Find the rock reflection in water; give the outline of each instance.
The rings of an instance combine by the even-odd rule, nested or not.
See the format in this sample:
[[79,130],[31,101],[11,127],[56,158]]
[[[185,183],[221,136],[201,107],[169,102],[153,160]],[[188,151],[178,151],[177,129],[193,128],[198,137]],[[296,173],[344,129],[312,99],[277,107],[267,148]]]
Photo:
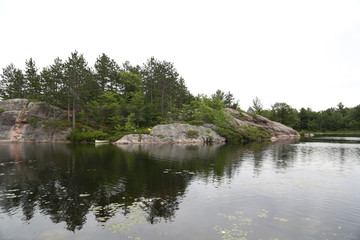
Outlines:
[[254,175],[260,175],[262,167],[263,154],[272,152],[276,166],[280,169],[291,166],[293,160],[292,155],[287,152],[288,142],[278,142],[274,143],[256,143],[245,146],[231,145],[201,145],[197,144],[189,145],[174,144],[158,145],[105,145],[97,147],[90,145],[52,144],[0,144],[0,160],[1,164],[0,173],[0,205],[1,211],[11,215],[22,211],[24,221],[28,222],[34,217],[36,210],[49,217],[53,223],[66,223],[66,228],[70,231],[81,230],[86,222],[89,211],[95,215],[97,221],[101,223],[110,222],[115,215],[120,213],[124,216],[130,216],[136,211],[141,211],[147,223],[154,224],[163,221],[173,221],[188,187],[196,179],[202,179],[207,182],[230,180],[246,159],[253,159]]

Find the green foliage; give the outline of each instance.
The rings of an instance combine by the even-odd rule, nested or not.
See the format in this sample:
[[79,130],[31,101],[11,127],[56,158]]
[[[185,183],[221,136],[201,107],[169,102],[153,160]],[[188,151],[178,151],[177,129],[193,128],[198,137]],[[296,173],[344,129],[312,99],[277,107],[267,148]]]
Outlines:
[[[200,95],[194,97],[188,90],[184,80],[177,71],[173,63],[156,59],[152,57],[142,66],[133,66],[128,62],[119,65],[105,54],[100,55],[97,59],[93,70],[89,67],[83,55],[75,51],[64,61],[57,57],[52,64],[45,68],[39,73],[34,60],[31,58],[25,61],[25,70],[17,69],[12,63],[3,69],[0,78],[0,98],[4,99],[19,98],[27,98],[33,101],[39,100],[68,110],[68,121],[71,121],[70,116],[72,116],[73,127],[80,125],[86,126],[90,129],[99,129],[103,132],[116,137],[124,133],[131,133],[142,128],[154,126],[160,123],[185,122],[196,125],[207,123],[214,124],[229,140],[243,142],[256,139],[260,134],[253,129],[246,129],[242,132],[233,131],[229,123],[229,116],[224,112],[224,108],[228,107],[239,110],[239,105],[232,93],[218,90],[210,96]],[[300,130],[311,131],[321,131],[360,130],[360,105],[353,108],[347,108],[341,102],[334,108],[318,112],[303,108],[299,112],[285,103],[275,103],[271,109],[264,109],[260,100],[256,97],[253,101],[253,106],[248,109],[254,118],[260,115]],[[57,123],[43,123],[48,127],[57,128],[56,124],[65,129],[69,127],[65,119]],[[31,125],[36,126],[35,119]],[[234,116],[241,119],[242,115]],[[264,130],[258,129],[262,134]]]
[[299,126],[300,120],[298,116],[297,110],[285,103],[275,103],[272,107],[271,111],[271,115],[270,119],[291,127],[296,128]]
[[124,130],[128,132],[132,132],[135,131],[136,127],[134,121],[135,115],[136,114],[132,113],[128,115],[125,125]]
[[194,119],[196,120],[191,120],[189,123],[189,124],[197,126],[201,126],[205,124],[206,123],[202,120],[198,120]]
[[219,101],[225,106],[223,107],[231,108],[236,110],[239,106],[239,102],[237,101],[235,101],[235,99],[232,93],[230,92],[226,93],[219,89],[214,93],[216,94],[212,94],[211,97],[214,100]]
[[69,135],[68,134],[67,139],[72,141],[75,142],[93,142],[96,140],[104,140],[108,138],[109,136],[108,134],[103,132],[99,130],[95,131],[83,131],[77,128],[73,128],[73,129]]
[[0,109],[0,114],[2,114],[5,110],[1,108]]
[[200,120],[205,122],[214,124],[217,126],[223,126],[227,124],[227,121],[228,117],[225,113],[224,111],[224,107],[225,107],[222,101],[218,98],[209,98],[205,96],[200,96],[194,101],[198,101],[198,103],[196,104],[191,104],[198,107],[194,111],[194,120]]
[[244,127],[245,131],[243,133],[246,139],[251,142],[252,141],[259,141],[265,139],[269,139],[271,136],[270,132],[262,128],[259,128],[250,126],[246,126]]
[[14,64],[11,64],[4,68],[3,67],[3,72],[0,76],[1,76],[0,83],[0,94],[1,98],[5,99],[20,98],[24,98],[26,95],[26,89],[24,88],[25,82],[24,76],[22,70],[15,68]]
[[225,138],[227,142],[232,143],[245,143],[249,142],[265,140],[270,138],[271,136],[270,132],[264,129],[249,126],[245,126],[242,130],[237,130],[236,128],[229,126],[225,126],[227,127],[218,127],[216,128],[216,132],[221,136]]
[[195,130],[188,130],[186,133],[188,138],[197,138],[199,136],[199,132]]
[[33,117],[32,117],[28,119],[28,121],[33,130],[38,126],[38,122],[39,122],[37,118]]
[[228,126],[229,127],[217,127],[215,130],[219,135],[225,138],[228,143],[232,143],[234,144],[239,143],[243,143],[244,142],[244,138],[241,132],[237,131],[233,128]]
[[253,104],[250,108],[249,106],[248,112],[252,114],[260,114],[261,116],[263,109],[263,105],[261,101],[257,96],[256,98],[252,100]]
[[115,126],[121,123],[120,112],[120,105],[124,103],[125,101],[120,95],[112,92],[103,92],[96,100],[90,101],[87,105],[87,116],[93,119],[97,123],[105,125]]
[[52,130],[56,129],[64,131],[70,128],[71,128],[71,123],[68,122],[67,119],[58,119],[60,120],[50,121],[44,122],[43,125],[45,129],[52,129]]
[[31,58],[28,60],[26,60],[25,65],[25,73],[24,75],[25,79],[26,93],[26,97],[30,99],[39,99],[41,93],[42,87],[40,83],[40,75],[38,74],[38,70],[36,66],[35,61]]

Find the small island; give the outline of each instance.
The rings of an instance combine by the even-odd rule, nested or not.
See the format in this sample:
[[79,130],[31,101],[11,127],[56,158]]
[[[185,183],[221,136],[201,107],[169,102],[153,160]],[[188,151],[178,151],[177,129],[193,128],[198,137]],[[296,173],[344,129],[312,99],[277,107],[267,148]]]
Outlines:
[[0,81],[0,141],[11,142],[54,142],[58,141],[91,142],[98,140],[107,140],[117,144],[140,143],[188,143],[199,142],[206,143],[225,142],[240,143],[298,137],[302,133],[347,130],[345,131],[358,131],[360,127],[360,105],[353,108],[347,108],[340,102],[336,108],[330,108],[325,111],[316,112],[308,108],[295,109],[285,103],[275,103],[271,109],[264,109],[260,100],[256,97],[247,111],[242,110],[238,101],[231,92],[217,91],[210,96],[204,95],[195,96],[189,92],[184,80],[177,71],[173,63],[159,60],[153,57],[141,66],[134,66],[127,62],[120,65],[103,53],[98,57],[93,68],[89,67],[83,55],[75,51],[66,61],[56,57],[53,63],[40,71],[32,58],[25,61],[25,69],[21,70],[11,64],[4,68]]

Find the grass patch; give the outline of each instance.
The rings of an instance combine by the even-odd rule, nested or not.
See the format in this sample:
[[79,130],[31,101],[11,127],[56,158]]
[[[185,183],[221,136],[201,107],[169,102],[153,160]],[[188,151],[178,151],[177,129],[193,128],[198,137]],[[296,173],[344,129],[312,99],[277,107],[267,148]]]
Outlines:
[[188,130],[186,133],[188,138],[197,138],[199,136],[199,132],[195,130]]
[[190,125],[201,126],[205,124],[205,122],[201,120],[193,120],[189,122]]

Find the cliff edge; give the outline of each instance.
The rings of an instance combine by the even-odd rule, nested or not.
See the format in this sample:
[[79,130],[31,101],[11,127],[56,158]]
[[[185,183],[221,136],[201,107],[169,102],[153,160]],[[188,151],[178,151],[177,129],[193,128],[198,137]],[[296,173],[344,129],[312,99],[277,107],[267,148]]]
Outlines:
[[66,112],[61,109],[42,102],[30,102],[25,99],[10,99],[8,100],[0,101],[0,142],[41,142],[64,141],[69,133],[71,129],[64,129],[62,130],[57,128],[47,127],[44,123],[61,119],[66,116]]

